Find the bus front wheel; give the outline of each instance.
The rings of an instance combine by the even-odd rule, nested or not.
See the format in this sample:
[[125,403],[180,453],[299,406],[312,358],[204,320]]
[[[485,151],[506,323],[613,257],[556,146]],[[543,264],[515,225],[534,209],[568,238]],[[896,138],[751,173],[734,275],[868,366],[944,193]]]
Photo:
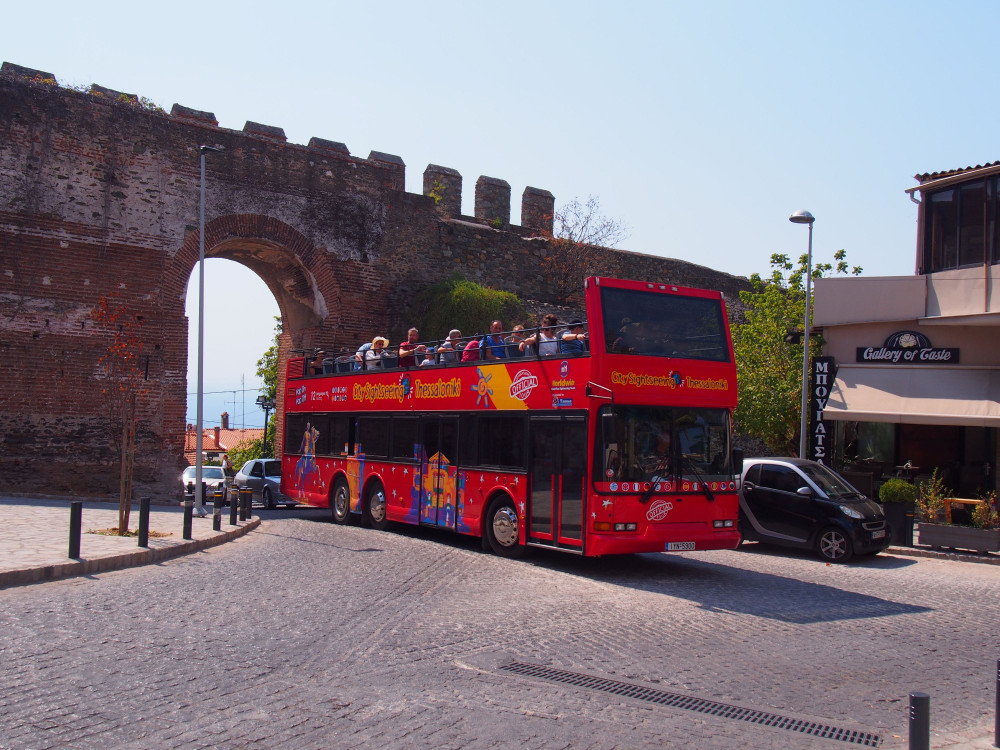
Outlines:
[[520,543],[519,534],[519,522],[515,507],[510,499],[501,497],[494,500],[489,506],[486,517],[485,532],[488,543],[493,552],[501,556],[510,558],[522,556],[525,547]]
[[347,483],[343,478],[339,478],[335,484],[331,505],[331,514],[333,523],[340,525],[347,523],[350,515],[350,491]]
[[387,527],[388,523],[386,512],[386,498],[384,489],[378,481],[373,482],[366,496],[365,505],[365,517],[371,527],[377,530],[383,530]]

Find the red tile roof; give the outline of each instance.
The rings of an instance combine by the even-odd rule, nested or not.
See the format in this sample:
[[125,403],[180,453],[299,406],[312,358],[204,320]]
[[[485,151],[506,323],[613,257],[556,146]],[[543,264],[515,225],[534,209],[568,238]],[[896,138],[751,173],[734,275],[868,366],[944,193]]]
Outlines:
[[[264,433],[264,429],[224,429],[216,427],[202,430],[202,444],[203,454],[210,453],[225,453],[241,444],[261,439]],[[184,455],[188,465],[194,464],[196,460],[196,452],[197,432],[193,425],[188,425],[185,434],[185,444]]]
[[1000,165],[1000,160],[995,162],[973,166],[970,166],[937,172],[926,173],[915,175],[914,178],[922,183],[929,180],[941,178],[959,174],[969,171]]

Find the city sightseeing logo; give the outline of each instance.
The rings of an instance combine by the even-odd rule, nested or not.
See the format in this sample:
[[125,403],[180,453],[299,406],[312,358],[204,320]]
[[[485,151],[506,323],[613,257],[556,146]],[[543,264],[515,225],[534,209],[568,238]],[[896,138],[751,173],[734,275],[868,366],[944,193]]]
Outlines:
[[538,384],[538,378],[530,373],[528,370],[521,370],[515,376],[509,388],[510,397],[525,401]]

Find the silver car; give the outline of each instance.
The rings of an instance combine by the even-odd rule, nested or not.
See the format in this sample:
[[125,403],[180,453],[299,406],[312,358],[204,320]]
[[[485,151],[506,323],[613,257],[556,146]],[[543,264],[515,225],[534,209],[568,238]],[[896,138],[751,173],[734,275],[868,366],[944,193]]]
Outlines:
[[281,462],[276,459],[253,459],[246,462],[235,476],[234,483],[237,488],[249,487],[252,491],[253,502],[260,504],[268,508],[274,508],[280,504],[293,508],[297,503],[283,494],[280,487],[281,477]]
[[[212,502],[215,490],[220,488],[225,490],[227,483],[225,474],[223,470],[220,466],[214,466],[202,465],[202,480],[206,487],[206,496],[203,500],[207,503]],[[182,487],[182,494],[187,493],[189,484],[193,486],[195,480],[196,470],[196,466],[188,466],[184,470],[180,478]]]

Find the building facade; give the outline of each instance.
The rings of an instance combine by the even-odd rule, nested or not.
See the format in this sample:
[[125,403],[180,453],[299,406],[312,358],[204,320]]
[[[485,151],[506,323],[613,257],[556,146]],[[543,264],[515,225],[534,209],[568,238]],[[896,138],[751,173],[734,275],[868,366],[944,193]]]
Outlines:
[[822,421],[812,424],[811,433],[820,435],[831,463],[871,492],[883,477],[894,474],[919,480],[936,470],[956,497],[975,497],[997,490],[998,432],[1000,425],[1000,236],[1000,161],[989,165],[915,176],[919,184],[907,191],[918,205],[918,233],[914,276],[826,278],[816,282],[814,320],[826,339],[824,352],[833,364],[829,389],[813,383],[813,391],[822,410]]

